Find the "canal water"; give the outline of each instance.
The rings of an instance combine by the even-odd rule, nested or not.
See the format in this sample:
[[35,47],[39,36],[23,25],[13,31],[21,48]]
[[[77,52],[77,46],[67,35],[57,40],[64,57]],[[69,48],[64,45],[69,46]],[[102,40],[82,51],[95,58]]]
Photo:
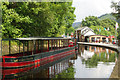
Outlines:
[[116,51],[109,49],[101,47],[89,46],[82,45],[78,45],[78,50],[76,50],[76,54],[73,54],[62,58],[51,63],[49,63],[43,66],[37,67],[32,67],[19,71],[21,72],[10,74],[6,74],[7,70],[5,72],[4,70],[3,78],[8,79],[16,79],[23,80],[30,79],[47,78],[53,78],[51,79],[58,78],[109,78],[112,72],[116,62],[117,62],[118,55]]

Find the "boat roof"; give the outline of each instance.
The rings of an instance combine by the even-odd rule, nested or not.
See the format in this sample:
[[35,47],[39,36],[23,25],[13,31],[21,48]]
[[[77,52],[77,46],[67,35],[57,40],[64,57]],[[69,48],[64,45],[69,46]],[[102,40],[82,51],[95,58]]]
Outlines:
[[70,38],[57,37],[39,37],[41,38],[35,37],[30,37],[28,38],[22,38],[10,39],[1,39],[4,40],[22,40],[20,41],[29,40],[53,40],[66,39],[72,39]]

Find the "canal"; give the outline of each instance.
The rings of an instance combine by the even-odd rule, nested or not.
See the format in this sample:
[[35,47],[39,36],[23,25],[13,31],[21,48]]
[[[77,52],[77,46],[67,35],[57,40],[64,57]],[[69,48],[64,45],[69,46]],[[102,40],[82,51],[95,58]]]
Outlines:
[[[48,78],[53,78],[51,79],[58,78],[108,78],[110,77],[115,65],[115,64],[118,60],[118,53],[116,51],[102,47],[91,46],[79,45],[78,46],[78,50],[75,51],[75,54],[73,54],[63,57],[58,60],[52,62],[38,67],[33,65],[29,67],[21,69],[4,69],[3,72],[3,78],[6,79],[15,79],[24,80],[29,79]],[[18,72],[15,72],[16,71]]]

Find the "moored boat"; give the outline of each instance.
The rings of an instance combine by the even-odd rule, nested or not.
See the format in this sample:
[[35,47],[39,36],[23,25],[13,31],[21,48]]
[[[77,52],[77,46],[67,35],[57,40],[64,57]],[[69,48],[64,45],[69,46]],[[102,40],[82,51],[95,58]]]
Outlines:
[[[8,68],[6,69],[24,68],[30,66],[36,65],[38,66],[43,65],[56,60],[62,58],[62,57],[70,55],[74,53],[75,51],[75,47],[73,44],[71,47],[70,40],[72,39],[68,38],[19,38],[15,39],[8,39],[10,40],[6,39],[2,40],[2,53],[6,55],[3,55],[2,58],[2,68],[4,69]],[[8,45],[6,46],[9,48],[5,48],[7,47],[5,46],[3,41],[8,41]],[[14,45],[14,48],[11,47]],[[14,44],[12,43],[13,41],[14,43]],[[16,47],[17,49],[17,50],[15,49]],[[9,54],[6,54],[7,53]]]

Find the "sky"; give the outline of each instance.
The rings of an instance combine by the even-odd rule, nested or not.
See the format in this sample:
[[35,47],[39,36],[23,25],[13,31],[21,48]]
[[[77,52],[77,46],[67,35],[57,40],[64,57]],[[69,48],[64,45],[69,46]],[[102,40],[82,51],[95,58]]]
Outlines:
[[97,16],[97,17],[107,13],[109,13],[113,12],[113,9],[109,6],[111,6],[111,2],[113,1],[116,2],[120,1],[120,0],[73,0],[73,2],[72,6],[76,8],[74,13],[76,16],[76,21],[74,22],[81,22],[83,18],[84,20],[85,17],[92,16]]

